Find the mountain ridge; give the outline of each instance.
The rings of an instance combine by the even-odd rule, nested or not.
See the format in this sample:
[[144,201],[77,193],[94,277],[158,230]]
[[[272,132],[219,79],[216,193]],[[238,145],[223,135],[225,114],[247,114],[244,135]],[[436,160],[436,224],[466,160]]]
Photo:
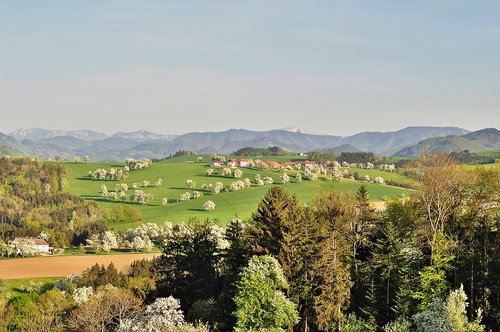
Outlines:
[[75,156],[89,155],[92,161],[113,161],[122,160],[128,157],[139,158],[163,158],[181,150],[188,150],[200,153],[231,153],[243,147],[249,147],[264,148],[270,146],[278,146],[291,151],[304,152],[315,150],[347,151],[364,151],[387,155],[413,145],[426,139],[450,135],[465,135],[471,133],[463,128],[449,127],[415,126],[389,132],[363,132],[348,136],[341,136],[322,134],[309,134],[296,130],[279,129],[264,131],[255,131],[244,129],[232,129],[216,132],[191,132],[180,135],[172,135],[158,134],[143,130],[131,132],[120,132],[110,135],[103,134],[90,130],[68,131],[51,131],[39,128],[21,129],[13,132],[14,140],[7,143],[12,148],[35,156],[52,157],[56,154],[63,159],[71,159]]

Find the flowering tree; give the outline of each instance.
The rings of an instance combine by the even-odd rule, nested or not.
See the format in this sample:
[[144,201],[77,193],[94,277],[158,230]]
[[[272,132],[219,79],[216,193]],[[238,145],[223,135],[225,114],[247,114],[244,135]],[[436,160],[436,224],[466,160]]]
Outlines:
[[302,176],[301,172],[297,172],[295,175],[296,182],[298,183],[302,182]]
[[198,326],[196,327],[185,322],[183,313],[181,309],[179,300],[172,297],[166,298],[157,298],[154,303],[147,305],[145,311],[136,315],[132,318],[121,321],[117,331],[120,332],[128,332],[132,331],[137,332],[142,332],[165,331],[208,332],[208,328],[204,326]]
[[208,169],[206,172],[207,175],[210,176],[214,173],[214,169]]
[[192,198],[195,199],[197,199],[203,196],[203,193],[198,191],[194,191],[192,194]]
[[316,180],[318,178],[318,174],[314,172],[309,169],[305,169],[302,173],[302,178],[312,181]]
[[480,325],[481,319],[481,313],[479,310],[476,321],[470,322],[468,320],[466,308],[467,308],[467,297],[462,286],[460,288],[451,292],[445,302],[438,298],[435,298],[428,306],[428,310],[418,313],[413,316],[413,319],[417,328],[417,332],[424,332],[431,331],[435,332],[476,331],[484,331],[484,326]]
[[162,200],[162,205],[167,205],[168,203],[168,198],[166,197],[165,196]]
[[85,162],[89,162],[90,158],[88,155],[86,155],[83,157],[84,161]]
[[268,185],[273,184],[274,180],[270,177],[264,177],[263,180],[264,185]]
[[84,286],[82,287],[76,288],[73,294],[73,299],[78,306],[88,302],[94,294],[93,289],[91,286]]
[[195,181],[194,181],[190,179],[189,179],[187,180],[186,180],[185,184],[189,189],[193,189],[197,186],[196,185]]
[[203,161],[203,157],[202,156],[198,156],[197,158],[197,162],[202,162]]
[[158,187],[162,185],[163,181],[161,178],[159,178],[156,183],[157,188]]
[[146,194],[144,191],[140,190],[136,190],[135,189],[134,194],[131,195],[130,198],[131,201],[135,201],[140,204],[144,204],[148,202],[153,200],[153,195],[151,194]]
[[241,178],[243,174],[243,173],[240,169],[236,169],[233,174],[235,178]]
[[220,192],[224,187],[223,183],[221,182],[217,182],[213,185],[212,190],[212,192],[215,194],[221,193]]
[[210,211],[215,209],[216,206],[214,202],[210,200],[204,203],[203,207],[206,211]]
[[115,191],[127,191],[128,189],[128,185],[125,183],[120,183],[122,184],[117,184],[115,187]]
[[254,331],[284,331],[284,327],[295,325],[299,319],[295,304],[286,297],[282,290],[288,288],[288,284],[286,280],[280,265],[276,259],[270,256],[253,256],[248,265],[241,274],[241,278],[236,284],[236,294],[234,299],[236,306],[235,315],[237,319],[235,331],[239,332]]
[[35,242],[32,240],[28,239],[24,239],[19,241],[14,245],[13,246],[13,250],[16,254],[21,256],[24,257],[29,256],[33,256],[38,253],[35,246]]
[[380,177],[375,177],[374,182],[378,184],[384,184],[384,180],[383,178],[379,176]]
[[251,186],[251,182],[249,178],[246,178],[242,181],[244,181],[245,188],[250,188]]
[[187,201],[191,199],[192,197],[191,193],[187,192],[184,193],[180,195],[179,196],[178,201]]
[[109,193],[106,185],[102,185],[101,188],[101,196],[104,198],[108,198]]
[[131,159],[133,158],[128,158],[127,160],[126,158],[125,164],[128,168],[128,169],[132,171],[137,170],[141,170],[149,167],[152,163],[152,161],[148,159],[139,160]]
[[260,174],[256,174],[254,178],[254,181],[257,183],[260,179],[261,181],[261,177]]
[[227,167],[224,167],[221,172],[222,176],[230,176],[232,175],[232,171],[231,168]]
[[287,173],[283,173],[280,178],[282,183],[282,184],[286,184],[290,182],[290,179]]
[[140,236],[142,235],[137,235],[133,237],[131,241],[130,240],[133,249],[137,251],[141,250],[145,250],[150,251],[153,246],[153,244],[150,238],[146,235]]
[[120,199],[123,203],[124,202],[126,201],[128,197],[126,193],[123,191],[121,191],[120,194]]
[[76,163],[80,162],[80,157],[79,156],[75,156],[74,161]]
[[112,248],[116,248],[118,245],[118,241],[117,237],[113,232],[109,231],[105,231],[98,234],[93,234],[88,240],[87,238],[87,243],[91,248],[97,252],[102,251],[109,252]]

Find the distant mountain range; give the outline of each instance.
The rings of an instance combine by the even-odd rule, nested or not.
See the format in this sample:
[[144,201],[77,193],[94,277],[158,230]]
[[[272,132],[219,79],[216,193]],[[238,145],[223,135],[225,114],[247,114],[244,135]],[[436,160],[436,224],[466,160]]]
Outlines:
[[471,152],[478,152],[490,150],[500,149],[500,130],[493,128],[488,128],[462,135],[449,135],[442,137],[436,137],[423,140],[414,145],[405,148],[395,153],[394,156],[401,157],[418,157],[424,153],[439,152],[457,152],[465,150],[469,150]]
[[88,130],[67,131],[38,129],[20,129],[6,135],[0,133],[0,153],[8,154],[4,151],[11,151],[13,155],[26,154],[34,156],[51,157],[58,156],[64,159],[72,159],[76,156],[89,155],[93,161],[119,161],[128,157],[139,158],[162,158],[181,150],[187,150],[202,153],[230,153],[245,147],[259,147],[278,146],[296,152],[305,152],[313,150],[329,151],[338,153],[345,152],[370,151],[380,155],[417,156],[424,152],[439,151],[453,151],[466,149],[477,151],[500,148],[498,129],[487,129],[471,133],[465,129],[454,127],[426,127],[409,127],[393,132],[364,132],[350,136],[319,135],[311,134],[297,128],[290,128],[266,131],[253,131],[242,129],[233,129],[221,132],[194,132],[181,135],[166,135],[153,133],[148,131],[120,132],[110,135]]

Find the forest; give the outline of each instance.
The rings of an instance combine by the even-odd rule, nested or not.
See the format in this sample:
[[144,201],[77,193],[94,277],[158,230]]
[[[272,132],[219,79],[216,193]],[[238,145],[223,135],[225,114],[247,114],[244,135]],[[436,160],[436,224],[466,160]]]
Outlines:
[[[223,226],[212,220],[199,221],[195,219],[173,226],[167,230],[162,242],[162,254],[156,260],[135,262],[128,273],[120,273],[113,267],[93,267],[82,274],[59,279],[50,290],[33,287],[17,297],[0,296],[0,331],[38,331],[34,327],[49,326],[48,331],[385,331],[498,331],[500,327],[500,246],[498,231],[500,219],[500,177],[497,170],[479,167],[469,168],[456,164],[449,156],[437,154],[421,158],[415,171],[419,186],[410,196],[388,201],[386,211],[377,212],[369,205],[369,193],[363,185],[354,195],[322,192],[308,205],[279,187],[272,187],[258,204],[257,209],[248,220],[233,219]],[[56,216],[66,215],[66,219],[55,219],[50,225],[58,230],[58,223],[80,218],[91,225],[92,206],[59,192],[65,185],[54,180],[62,169],[27,162],[22,173],[12,171],[10,160],[0,167],[1,174],[13,179],[10,186],[2,186],[2,211],[7,211],[9,206],[25,206],[15,213],[27,215],[42,208]],[[10,214],[2,212],[2,232],[12,230]],[[64,209],[72,205],[75,216]],[[26,223],[21,229],[33,227]],[[56,203],[65,199],[63,206]]]

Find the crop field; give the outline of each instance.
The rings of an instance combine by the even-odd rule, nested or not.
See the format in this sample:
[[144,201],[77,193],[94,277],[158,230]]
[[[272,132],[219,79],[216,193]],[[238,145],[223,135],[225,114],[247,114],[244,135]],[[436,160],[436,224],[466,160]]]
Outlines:
[[[102,208],[110,208],[119,204],[126,204],[137,208],[141,211],[144,222],[154,222],[160,224],[169,221],[174,223],[183,222],[195,217],[202,219],[217,219],[223,223],[232,218],[246,219],[256,210],[257,204],[271,186],[267,185],[259,187],[255,185],[254,178],[258,173],[262,178],[268,176],[273,178],[275,184],[283,187],[287,192],[297,195],[302,202],[306,203],[311,201],[317,195],[324,191],[334,190],[340,193],[355,193],[363,183],[368,189],[371,200],[380,202],[393,197],[409,195],[410,191],[403,188],[344,179],[339,182],[329,182],[320,177],[317,181],[309,181],[305,180],[300,183],[295,182],[294,171],[289,171],[291,183],[285,184],[280,184],[280,175],[284,172],[276,170],[262,170],[242,168],[243,175],[240,179],[249,178],[252,182],[252,187],[239,191],[214,194],[200,189],[203,184],[222,182],[226,187],[238,179],[216,175],[212,176],[205,175],[211,158],[207,155],[202,155],[204,161],[196,162],[197,156],[188,156],[170,159],[153,163],[148,169],[131,171],[127,179],[120,181],[105,181],[91,180],[86,176],[89,171],[93,171],[98,168],[123,167],[122,163],[75,163],[71,162],[63,163],[68,169],[68,191],[74,194],[79,195],[90,201],[94,201]],[[109,191],[114,190],[116,184],[127,183],[129,187],[127,195],[133,194],[132,183],[148,180],[152,184],[148,187],[139,188],[146,193],[154,194],[154,199],[146,204],[142,205],[128,201],[124,202],[107,200],[101,197],[101,186],[106,185]],[[352,173],[357,172],[361,176],[367,175],[371,177],[381,176],[387,180],[395,180],[403,182],[407,179],[401,175],[378,170],[350,169]],[[179,195],[188,191],[192,193],[195,190],[203,192],[203,197],[189,201],[177,202]],[[205,211],[202,204],[210,199],[217,205],[214,211]],[[196,182],[196,189],[188,189],[185,182],[188,178]],[[281,161],[296,160],[296,156],[268,158]],[[135,226],[130,223],[126,224],[115,225],[115,229],[120,230]],[[155,184],[159,178],[163,179],[163,184],[157,188]],[[168,204],[162,205],[162,198],[168,198]]]
[[75,256],[39,257],[34,257],[18,259],[4,260],[0,260],[0,279],[15,279],[49,277],[62,277],[67,276],[73,273],[79,273],[89,268],[97,263],[107,266],[109,263],[113,262],[119,271],[125,272],[132,262],[136,260],[147,259],[151,259],[159,253],[146,253],[140,254],[130,253],[132,254],[110,255],[97,255]]

